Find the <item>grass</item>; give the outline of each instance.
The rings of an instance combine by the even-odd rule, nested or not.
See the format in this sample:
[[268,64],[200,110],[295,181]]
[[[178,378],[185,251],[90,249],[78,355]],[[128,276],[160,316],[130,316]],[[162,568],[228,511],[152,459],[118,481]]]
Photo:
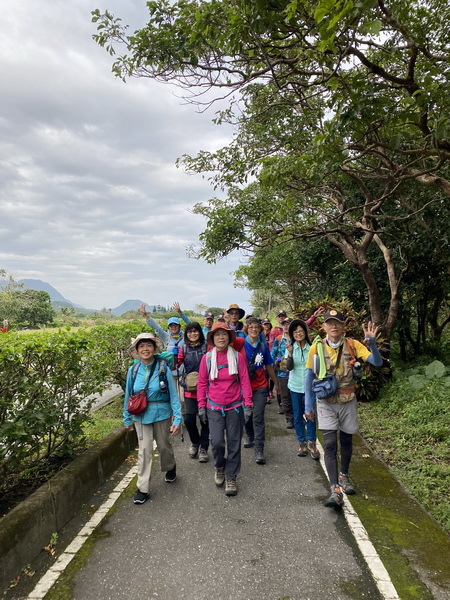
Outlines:
[[86,446],[88,447],[102,439],[112,431],[123,424],[123,398],[119,397],[96,411],[92,413],[90,421],[85,425],[84,430],[86,438]]
[[374,450],[389,466],[394,474],[441,525],[448,533],[450,529],[450,506],[448,502],[448,482],[450,478],[450,404],[448,400],[450,389],[442,379],[427,380],[419,390],[408,379],[410,372],[398,372],[391,383],[384,387],[378,401],[359,405],[360,425],[361,434]]

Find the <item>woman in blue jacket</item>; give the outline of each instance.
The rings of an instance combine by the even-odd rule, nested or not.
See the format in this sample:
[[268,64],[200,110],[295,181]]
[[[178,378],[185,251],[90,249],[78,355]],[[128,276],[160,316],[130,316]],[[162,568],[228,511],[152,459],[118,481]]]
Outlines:
[[[141,333],[132,342],[130,349],[131,356],[140,360],[129,368],[127,376],[123,413],[124,425],[129,430],[136,428],[139,446],[138,455],[138,488],[133,500],[135,504],[142,504],[149,498],[149,488],[152,464],[153,440],[155,440],[160,457],[161,471],[165,471],[165,481],[172,484],[176,479],[176,467],[175,458],[170,438],[179,434],[182,419],[180,402],[170,367],[161,359],[156,354],[163,350],[161,341],[148,333]],[[129,396],[145,389],[147,384],[147,406],[143,413],[136,415],[130,414],[127,409]]]

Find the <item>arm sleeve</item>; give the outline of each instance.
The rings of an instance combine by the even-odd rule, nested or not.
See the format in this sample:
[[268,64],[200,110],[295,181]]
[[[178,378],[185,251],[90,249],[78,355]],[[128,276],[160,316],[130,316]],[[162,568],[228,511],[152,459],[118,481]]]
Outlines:
[[170,396],[170,402],[174,418],[173,425],[181,426],[182,420],[181,406],[176,387],[174,379],[169,366],[166,364],[165,366],[168,385]]
[[253,394],[249,377],[248,372],[247,365],[245,359],[238,353],[238,370],[239,378],[243,396],[245,406],[252,406],[252,398]]
[[129,397],[131,393],[131,372],[133,367],[130,367],[127,374],[127,378],[126,382],[125,391],[123,411],[123,420],[124,426],[129,426],[134,425],[130,414],[127,409],[128,401]]
[[186,323],[190,322],[190,319],[184,314],[185,313],[181,311],[179,314],[180,318]]
[[176,367],[180,367],[184,362],[184,347],[182,344],[179,348],[178,354],[176,356]]
[[305,412],[311,412],[314,408],[315,400],[315,396],[312,390],[312,383],[314,379],[314,374],[312,369],[307,368],[305,378]]
[[316,318],[313,313],[305,322],[305,323],[309,329],[314,323],[316,319]]
[[157,336],[161,339],[164,345],[165,346],[166,346],[169,338],[169,334],[163,330],[161,326],[151,317],[149,317],[146,321],[155,331]]
[[207,393],[208,381],[207,358],[205,354],[201,360],[199,368],[199,374],[197,386],[197,397],[198,407],[201,408],[206,406],[206,397]]
[[279,342],[278,337],[274,340],[271,352],[271,355],[274,362],[276,361],[277,355]]
[[382,366],[383,362],[383,360],[380,352],[376,344],[376,340],[373,338],[369,338],[369,346],[371,353],[367,358],[366,361],[373,365],[373,366],[378,367]]
[[267,345],[264,343],[263,347],[262,345],[263,351],[264,363],[266,366],[269,365],[273,365],[273,359]]

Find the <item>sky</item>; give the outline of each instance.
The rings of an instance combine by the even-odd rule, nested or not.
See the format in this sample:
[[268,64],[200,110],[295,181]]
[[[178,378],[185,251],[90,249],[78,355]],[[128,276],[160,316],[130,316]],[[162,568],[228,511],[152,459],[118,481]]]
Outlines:
[[0,45],[0,74],[2,91],[0,106],[0,267],[16,279],[29,278],[40,279],[52,285],[67,299],[88,308],[114,308],[129,298],[166,306],[177,300],[183,309],[193,309],[195,305],[226,306],[235,302],[250,312],[250,291],[234,287],[233,273],[246,259],[238,252],[214,265],[187,257],[186,247],[198,244],[198,237],[207,224],[204,218],[188,211],[194,204],[218,195],[202,176],[188,175],[174,163],[183,154],[196,155],[200,149],[212,150],[224,146],[233,133],[213,124],[214,107],[203,113],[183,103],[176,88],[144,79],[121,81],[111,73],[112,58],[91,39],[97,28],[91,21],[92,9],[109,10],[134,30],[143,26],[147,19],[145,0],[77,0],[71,3],[66,0],[3,0]]

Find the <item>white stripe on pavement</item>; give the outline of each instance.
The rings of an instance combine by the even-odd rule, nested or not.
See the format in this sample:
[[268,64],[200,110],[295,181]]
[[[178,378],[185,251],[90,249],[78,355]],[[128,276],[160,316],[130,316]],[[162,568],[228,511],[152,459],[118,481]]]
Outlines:
[[[346,501],[343,507],[344,515],[361,553],[370,571],[383,600],[401,600],[384,565],[381,560],[369,537],[367,532],[354,509],[348,496],[345,496]],[[324,450],[318,440],[316,445],[320,448],[321,454],[320,463],[326,475],[327,473],[324,460]]]
[[50,589],[56,582],[59,577],[75,556],[89,537],[107,515],[110,509],[120,497],[124,490],[126,489],[137,472],[137,466],[133,466],[126,474],[110,494],[106,500],[97,510],[92,516],[88,523],[86,523],[71,543],[67,546],[65,550],[58,558],[55,563],[43,576],[39,581],[32,592],[27,596],[28,600],[34,600],[43,599]]

